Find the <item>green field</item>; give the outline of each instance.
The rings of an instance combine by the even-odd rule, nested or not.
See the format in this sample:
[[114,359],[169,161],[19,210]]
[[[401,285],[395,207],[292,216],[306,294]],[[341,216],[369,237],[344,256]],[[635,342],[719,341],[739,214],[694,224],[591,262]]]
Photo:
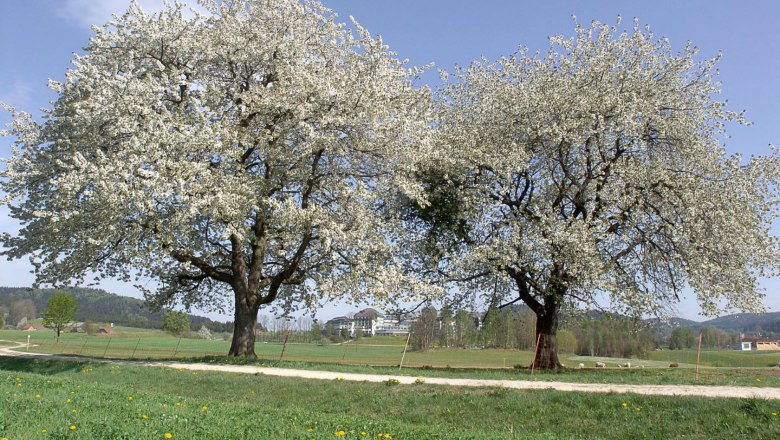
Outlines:
[[174,439],[378,439],[591,439],[722,438],[743,439],[774,438],[780,434],[780,401],[644,396],[625,394],[588,394],[547,391],[526,391],[490,388],[465,389],[427,385],[391,385],[356,382],[322,381],[220,373],[193,372],[175,369],[61,361],[0,358],[0,436],[11,440],[49,438],[98,439],[164,439],[167,433]]
[[[282,362],[280,358],[283,346],[277,343],[257,343],[256,348],[260,360],[252,362],[268,366],[366,373],[494,379],[548,380],[597,383],[684,384],[763,386],[780,387],[780,369],[768,367],[780,363],[780,352],[706,351],[702,353],[700,377],[696,382],[693,369],[696,351],[657,351],[650,353],[651,359],[643,360],[576,356],[563,354],[562,359],[570,368],[556,373],[536,372],[532,377],[528,368],[534,353],[527,351],[488,349],[437,349],[420,352],[410,351],[405,355],[403,371],[398,369],[403,353],[403,338],[365,338],[355,342],[320,346],[312,344],[287,344]],[[61,343],[55,344],[52,332],[31,332],[31,351],[89,357],[124,359],[158,359],[237,363],[247,363],[245,359],[230,359],[225,357],[230,341],[177,338],[158,331],[142,331],[120,328],[115,336],[89,336],[82,334],[63,334]],[[25,342],[29,333],[8,330],[0,332],[0,340]],[[647,368],[619,369],[617,364],[626,362]],[[606,363],[611,368],[603,369],[592,368],[597,361]],[[576,368],[580,362],[589,367],[581,371]],[[681,368],[668,368],[671,362],[679,363]]]

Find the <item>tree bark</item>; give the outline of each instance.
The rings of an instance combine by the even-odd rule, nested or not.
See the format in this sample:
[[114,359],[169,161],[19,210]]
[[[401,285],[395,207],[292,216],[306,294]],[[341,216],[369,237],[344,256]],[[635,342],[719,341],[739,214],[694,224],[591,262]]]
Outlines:
[[245,292],[237,292],[236,295],[234,319],[234,328],[231,346],[228,355],[235,357],[256,358],[255,350],[256,330],[259,307],[255,306],[250,306],[247,302],[247,296]]
[[539,343],[538,349],[536,350],[535,369],[550,370],[556,370],[563,367],[559,361],[557,353],[557,343],[556,338],[558,326],[558,317],[559,307],[557,301],[549,299],[544,304],[542,308],[536,312],[536,333]]

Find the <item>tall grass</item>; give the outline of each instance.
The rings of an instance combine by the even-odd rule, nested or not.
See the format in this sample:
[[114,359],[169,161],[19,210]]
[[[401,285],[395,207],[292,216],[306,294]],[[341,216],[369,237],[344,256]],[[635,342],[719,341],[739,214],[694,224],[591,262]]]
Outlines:
[[524,391],[492,388],[462,389],[421,384],[408,386],[293,379],[272,377],[181,371],[173,369],[55,361],[0,358],[0,437],[11,439],[63,438],[98,439],[163,439],[166,433],[178,439],[282,439],[375,438],[412,439],[568,439],[603,438],[607,439],[694,438],[776,438],[780,431],[780,401],[641,396],[624,394],[587,394],[546,391]]

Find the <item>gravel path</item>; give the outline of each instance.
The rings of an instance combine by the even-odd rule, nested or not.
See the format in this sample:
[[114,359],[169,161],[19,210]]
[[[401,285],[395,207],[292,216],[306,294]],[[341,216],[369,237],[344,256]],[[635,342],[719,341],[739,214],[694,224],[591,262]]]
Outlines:
[[[423,377],[424,383],[431,384],[467,387],[500,387],[516,389],[551,389],[562,391],[610,393],[631,393],[651,395],[746,398],[780,399],[780,388],[761,387],[665,385],[634,385],[578,383],[547,381],[503,380]],[[95,358],[86,359],[82,357],[33,353],[15,351],[27,345],[9,341],[1,341],[17,345],[0,349],[0,356],[8,356],[82,361],[88,360],[130,365],[140,365],[199,371],[216,371],[246,374],[262,374],[271,376],[294,377],[323,380],[335,380],[377,382],[383,382],[389,379],[396,379],[402,384],[413,384],[418,378],[401,375],[395,376],[292,369],[269,367],[170,362],[108,361]]]

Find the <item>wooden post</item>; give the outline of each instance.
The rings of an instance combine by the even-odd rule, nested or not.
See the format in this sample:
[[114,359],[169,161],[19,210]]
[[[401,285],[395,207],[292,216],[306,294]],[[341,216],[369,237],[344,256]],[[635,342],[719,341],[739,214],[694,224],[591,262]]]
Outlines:
[[176,357],[178,350],[178,348],[180,344],[182,337],[180,337],[175,348],[173,355],[174,359]]
[[79,352],[79,355],[82,355],[82,353],[88,341],[88,337],[85,337],[85,339],[84,343],[81,348]]
[[695,375],[695,380],[698,381],[699,379],[699,365],[701,349],[702,341],[702,332],[700,331],[698,346],[697,357]]
[[286,332],[282,350],[281,352],[279,361],[281,362],[283,361],[283,357],[285,352],[288,341],[289,336],[289,332]]
[[137,348],[140,343],[140,339],[141,341],[140,337],[137,342],[136,346],[135,346],[130,358],[133,359]]
[[103,356],[105,358],[111,341],[111,337],[109,337],[107,344],[104,351]]
[[399,369],[400,371],[402,367],[404,362],[405,356],[408,346],[411,335],[411,329],[410,329],[403,352],[401,361],[399,365]]
[[538,353],[540,341],[542,335],[543,334],[539,333],[537,340],[534,356],[531,367],[531,376],[533,376],[535,367],[535,363]]

